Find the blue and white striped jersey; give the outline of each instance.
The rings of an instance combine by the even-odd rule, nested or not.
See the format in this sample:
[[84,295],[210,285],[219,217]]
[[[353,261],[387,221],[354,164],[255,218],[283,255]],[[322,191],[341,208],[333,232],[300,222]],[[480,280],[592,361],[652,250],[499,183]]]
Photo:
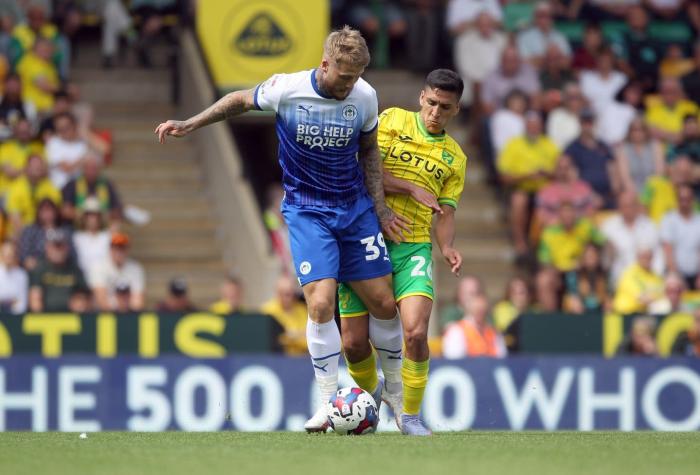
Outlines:
[[261,110],[274,111],[276,115],[276,129],[279,140],[279,161],[282,168],[286,203],[296,205],[334,206],[350,203],[367,193],[364,184],[362,172],[357,159],[360,134],[373,132],[377,125],[378,104],[375,90],[364,79],[359,79],[346,99],[341,101],[324,95],[317,86],[314,69],[290,74],[277,74],[257,86],[254,93],[256,107]]

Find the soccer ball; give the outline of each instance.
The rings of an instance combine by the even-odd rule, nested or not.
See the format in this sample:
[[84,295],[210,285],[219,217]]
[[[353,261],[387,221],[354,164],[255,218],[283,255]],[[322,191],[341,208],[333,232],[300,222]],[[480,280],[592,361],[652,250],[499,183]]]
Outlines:
[[375,432],[379,420],[377,407],[373,397],[367,392],[357,387],[340,389],[330,400],[327,404],[328,412],[328,421],[330,426],[337,434],[344,435],[362,435]]

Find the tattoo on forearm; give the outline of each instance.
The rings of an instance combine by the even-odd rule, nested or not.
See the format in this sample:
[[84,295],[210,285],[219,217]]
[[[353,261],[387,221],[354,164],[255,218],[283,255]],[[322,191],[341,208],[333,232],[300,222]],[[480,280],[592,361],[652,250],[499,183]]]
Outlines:
[[368,143],[361,146],[360,155],[360,160],[363,168],[365,185],[371,198],[374,203],[375,209],[380,220],[382,220],[391,216],[391,210],[386,206],[384,189],[383,184],[383,170],[379,150],[375,142],[368,139]]
[[226,95],[220,99],[211,106],[195,116],[185,121],[186,126],[196,129],[216,122],[221,121],[240,114],[246,111],[243,96],[243,91],[238,91]]

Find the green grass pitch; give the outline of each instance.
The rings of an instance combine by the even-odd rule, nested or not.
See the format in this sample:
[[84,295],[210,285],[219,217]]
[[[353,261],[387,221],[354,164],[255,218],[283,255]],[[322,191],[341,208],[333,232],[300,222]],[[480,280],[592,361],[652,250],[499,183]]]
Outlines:
[[586,433],[566,432],[480,432],[440,433],[428,439],[409,438],[396,434],[381,434],[359,437],[342,437],[334,434],[310,435],[299,433],[184,433],[180,432],[150,433],[107,432],[89,434],[87,440],[74,433],[0,433],[0,475],[156,474],[179,475],[240,474],[313,474],[336,473],[377,474],[498,474],[503,473],[523,475],[572,474],[700,474],[700,433],[655,433],[647,432],[625,433],[601,432]]

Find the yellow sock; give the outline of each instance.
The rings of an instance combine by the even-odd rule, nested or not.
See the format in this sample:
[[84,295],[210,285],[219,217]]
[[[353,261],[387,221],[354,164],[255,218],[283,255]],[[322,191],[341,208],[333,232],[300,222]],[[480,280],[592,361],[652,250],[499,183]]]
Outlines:
[[352,363],[346,360],[348,371],[358,386],[369,393],[375,392],[378,384],[378,376],[374,351],[372,351],[370,355],[366,359],[356,363]]
[[428,380],[429,364],[429,359],[424,361],[418,362],[412,361],[404,356],[401,371],[403,382],[403,412],[410,415],[418,415],[423,398],[425,388]]

